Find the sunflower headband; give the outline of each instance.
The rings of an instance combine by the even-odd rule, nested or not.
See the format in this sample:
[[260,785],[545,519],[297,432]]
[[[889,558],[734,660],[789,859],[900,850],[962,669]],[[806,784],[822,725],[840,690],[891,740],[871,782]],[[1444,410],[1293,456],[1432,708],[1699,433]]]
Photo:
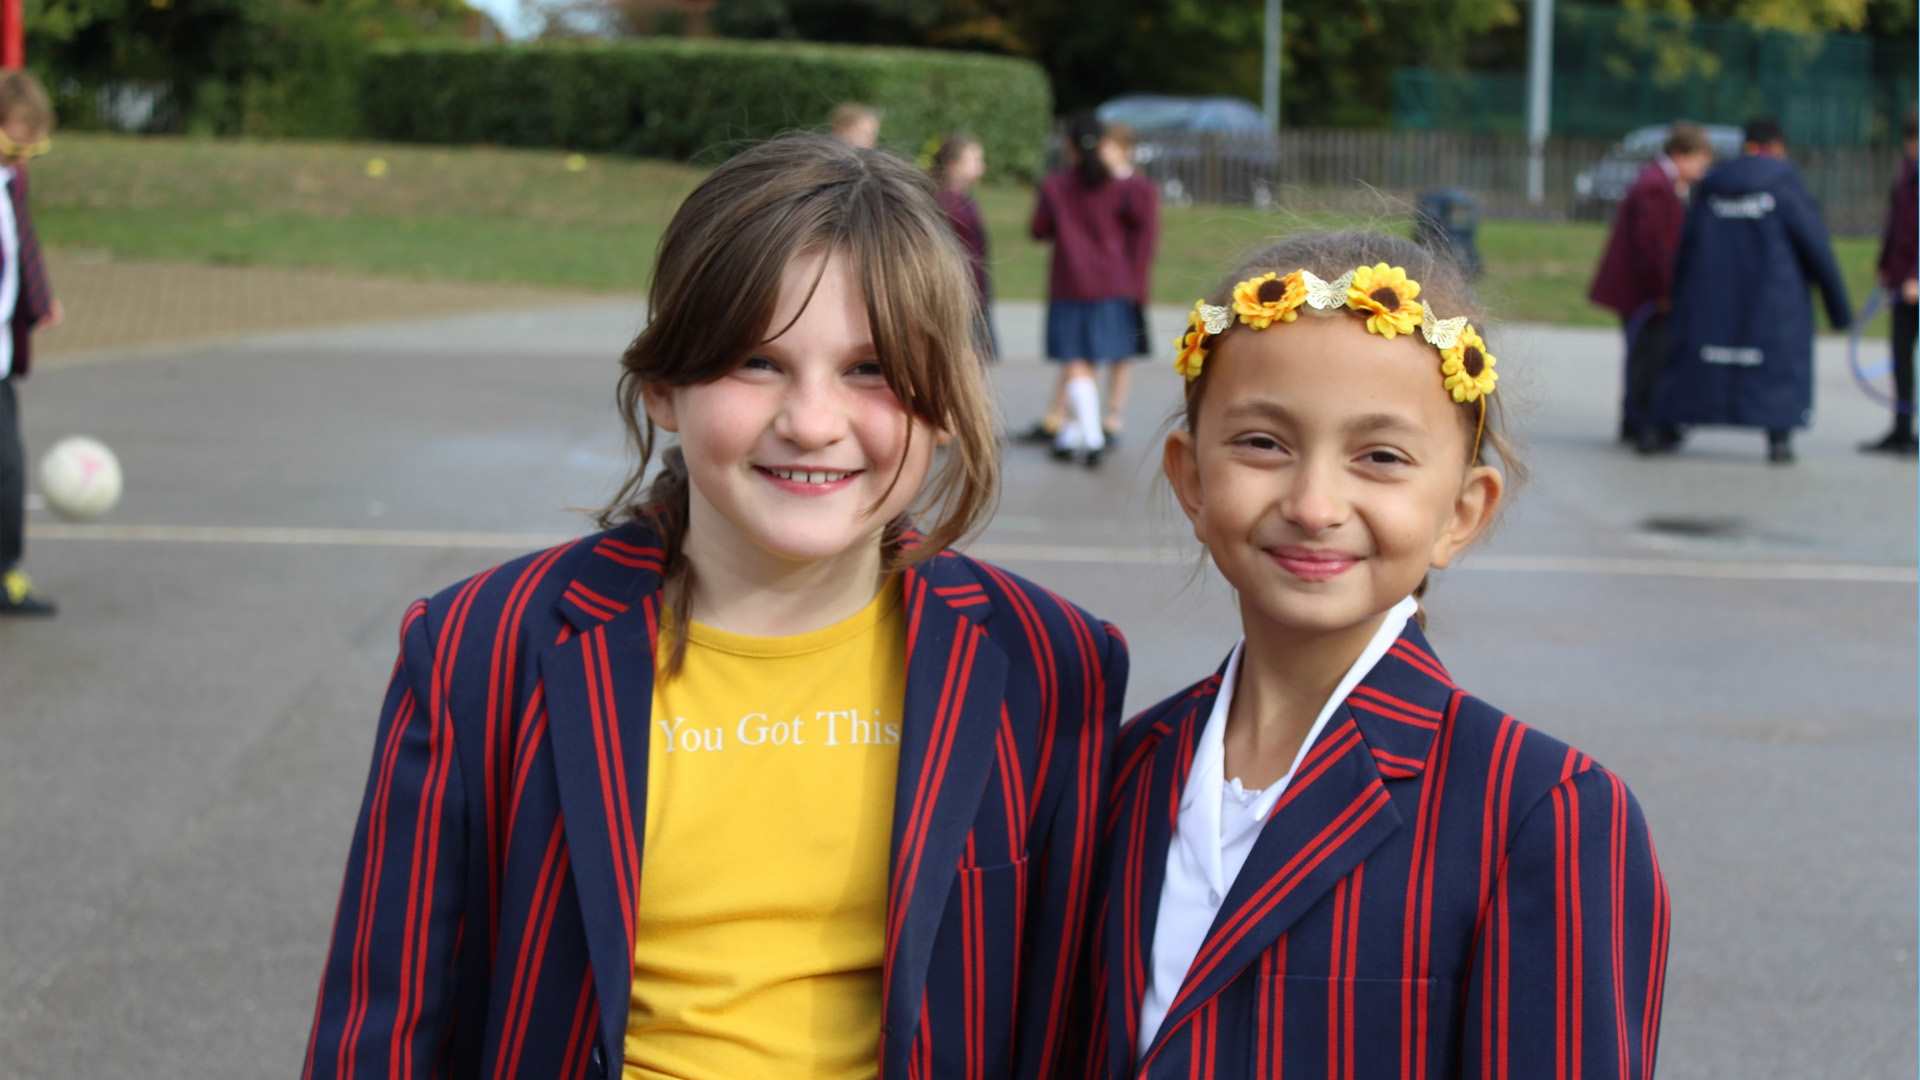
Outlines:
[[1349,309],[1364,316],[1367,330],[1388,339],[1417,332],[1440,353],[1443,386],[1457,403],[1479,403],[1479,412],[1472,457],[1477,458],[1486,418],[1487,399],[1496,388],[1495,360],[1477,331],[1464,316],[1440,320],[1419,300],[1420,284],[1406,276],[1404,269],[1382,263],[1354,268],[1329,283],[1303,268],[1284,275],[1270,272],[1244,280],[1233,288],[1230,305],[1214,305],[1198,300],[1189,316],[1189,325],[1178,341],[1175,371],[1189,381],[1199,377],[1213,340],[1237,321],[1255,330],[1295,321],[1303,305],[1321,311]]

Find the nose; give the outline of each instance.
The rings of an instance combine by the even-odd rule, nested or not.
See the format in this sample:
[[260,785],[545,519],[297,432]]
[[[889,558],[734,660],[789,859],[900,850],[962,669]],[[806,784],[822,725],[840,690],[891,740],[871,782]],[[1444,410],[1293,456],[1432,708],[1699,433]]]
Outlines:
[[1349,507],[1336,469],[1332,465],[1306,460],[1291,470],[1282,496],[1280,509],[1286,520],[1307,535],[1317,535],[1342,523],[1346,518]]
[[789,385],[775,420],[774,430],[779,437],[801,449],[812,449],[830,445],[845,437],[849,428],[849,403],[837,379],[800,379]]

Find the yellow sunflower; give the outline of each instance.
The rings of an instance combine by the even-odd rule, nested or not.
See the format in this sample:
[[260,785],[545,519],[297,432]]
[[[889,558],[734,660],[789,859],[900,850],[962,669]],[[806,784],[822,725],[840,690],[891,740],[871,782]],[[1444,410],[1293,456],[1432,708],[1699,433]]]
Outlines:
[[1421,324],[1424,308],[1416,299],[1420,292],[1420,285],[1407,277],[1403,268],[1380,263],[1373,266],[1356,268],[1347,295],[1348,306],[1367,315],[1366,323],[1368,330],[1389,339],[1403,334],[1412,335]]
[[1271,271],[1235,285],[1232,296],[1232,305],[1241,322],[1257,330],[1264,330],[1275,322],[1291,323],[1297,318],[1298,308],[1306,301],[1307,289],[1300,273],[1296,271],[1282,277]]
[[1208,334],[1197,306],[1189,315],[1189,327],[1176,342],[1177,350],[1174,369],[1184,379],[1191,380],[1198,377],[1202,369],[1207,353]]
[[1441,369],[1444,376],[1444,387],[1458,403],[1470,403],[1494,392],[1498,377],[1495,370],[1496,358],[1486,350],[1485,344],[1475,328],[1469,324],[1462,329],[1454,346],[1442,352],[1443,359]]

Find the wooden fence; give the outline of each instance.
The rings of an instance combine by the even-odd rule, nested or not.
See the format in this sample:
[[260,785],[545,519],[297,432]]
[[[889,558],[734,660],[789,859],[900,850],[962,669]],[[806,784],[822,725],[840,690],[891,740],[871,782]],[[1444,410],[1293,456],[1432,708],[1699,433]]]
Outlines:
[[[1527,199],[1528,147],[1518,136],[1418,131],[1297,130],[1271,137],[1181,136],[1141,135],[1140,168],[1157,181],[1170,201],[1250,204],[1303,212],[1395,213],[1407,211],[1422,192],[1443,188],[1461,189],[1477,199],[1483,217],[1549,219],[1606,218],[1612,201],[1582,192],[1581,174],[1592,175],[1616,145],[1607,141],[1567,138],[1550,139],[1544,157],[1544,200],[1537,205]],[[1834,233],[1874,234],[1880,227],[1901,155],[1897,147],[1809,147],[1794,150],[1794,157]]]

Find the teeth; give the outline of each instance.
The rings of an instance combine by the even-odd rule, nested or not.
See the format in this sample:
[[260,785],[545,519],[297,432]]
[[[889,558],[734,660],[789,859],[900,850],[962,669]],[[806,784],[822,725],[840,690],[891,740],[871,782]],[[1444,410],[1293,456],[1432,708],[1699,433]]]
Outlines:
[[852,474],[844,471],[804,470],[768,468],[770,474],[787,481],[811,484],[826,484],[839,481]]

